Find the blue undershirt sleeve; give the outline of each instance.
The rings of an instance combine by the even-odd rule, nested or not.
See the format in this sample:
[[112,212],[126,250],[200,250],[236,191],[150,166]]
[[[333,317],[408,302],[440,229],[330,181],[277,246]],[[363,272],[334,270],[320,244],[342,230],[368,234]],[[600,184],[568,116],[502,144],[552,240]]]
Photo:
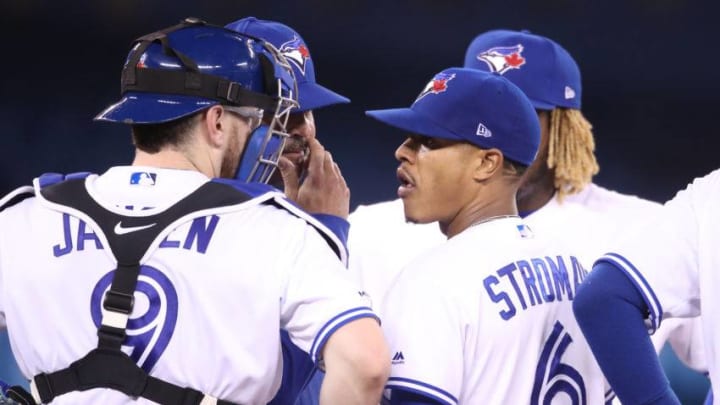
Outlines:
[[329,229],[338,237],[345,247],[347,247],[347,241],[349,233],[350,223],[345,219],[334,215],[317,213],[313,213],[312,216],[322,223]]
[[573,309],[578,322],[600,366],[613,389],[622,403],[635,404],[680,404],[663,372],[647,331],[644,320],[649,310],[641,294],[622,270],[608,262],[601,261],[596,264],[588,276],[579,287],[573,305]]
[[441,403],[434,399],[426,397],[420,394],[412,392],[397,389],[393,389],[392,394],[392,398],[389,402],[389,405],[444,405]]

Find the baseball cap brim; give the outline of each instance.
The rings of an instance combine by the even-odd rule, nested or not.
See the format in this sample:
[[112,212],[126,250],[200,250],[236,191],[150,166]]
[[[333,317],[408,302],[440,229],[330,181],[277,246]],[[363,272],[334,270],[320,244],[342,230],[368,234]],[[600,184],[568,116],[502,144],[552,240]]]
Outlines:
[[122,99],[104,110],[95,117],[95,121],[104,121],[131,124],[142,124],[167,122],[207,108],[217,103],[217,101],[191,96],[151,93],[128,92],[123,95]]
[[301,111],[312,110],[336,104],[350,103],[349,99],[327,88],[316,83],[308,82],[298,83],[298,90],[299,106],[296,111]]
[[399,108],[395,109],[374,110],[366,111],[366,115],[386,124],[414,134],[424,135],[424,136],[454,140],[465,140],[462,137],[457,135],[425,116],[425,115],[410,108]]

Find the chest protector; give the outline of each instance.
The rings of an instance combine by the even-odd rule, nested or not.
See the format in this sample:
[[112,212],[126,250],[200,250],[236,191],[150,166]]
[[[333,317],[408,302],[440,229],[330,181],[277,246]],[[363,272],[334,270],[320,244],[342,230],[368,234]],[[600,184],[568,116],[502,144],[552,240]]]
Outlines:
[[[126,337],[126,328],[134,303],[134,293],[143,259],[148,257],[158,246],[167,229],[194,218],[207,215],[207,209],[236,206],[251,199],[249,195],[229,185],[216,182],[208,182],[166,210],[158,214],[140,217],[125,216],[109,211],[97,203],[87,192],[84,178],[75,178],[44,187],[40,191],[43,198],[60,211],[83,214],[83,220],[88,220],[93,229],[102,232],[117,263],[110,287],[103,297],[103,312],[101,324],[97,331],[98,341],[97,347],[65,369],[35,375],[30,383],[31,394],[20,387],[13,387],[8,392],[9,397],[22,404],[33,405],[50,402],[57,397],[70,392],[101,388],[114,389],[134,398],[141,397],[161,404],[172,405],[236,405],[230,402],[218,399],[189,387],[182,387],[151,376],[137,365],[130,357],[121,350],[121,346]],[[134,228],[134,232],[117,234],[112,228],[120,224],[125,228]],[[27,190],[3,205],[11,205],[18,200],[29,195]]]

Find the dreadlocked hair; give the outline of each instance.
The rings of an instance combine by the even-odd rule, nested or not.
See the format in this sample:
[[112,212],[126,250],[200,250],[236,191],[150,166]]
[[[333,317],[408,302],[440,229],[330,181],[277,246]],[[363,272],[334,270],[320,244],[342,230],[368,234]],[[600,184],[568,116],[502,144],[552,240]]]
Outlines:
[[594,153],[595,145],[592,130],[592,126],[579,110],[575,109],[557,108],[551,111],[550,119],[549,146],[547,163],[549,168],[554,169],[555,176],[554,183],[558,198],[561,202],[565,196],[580,192],[585,186],[591,182],[593,175],[598,174],[599,168]]

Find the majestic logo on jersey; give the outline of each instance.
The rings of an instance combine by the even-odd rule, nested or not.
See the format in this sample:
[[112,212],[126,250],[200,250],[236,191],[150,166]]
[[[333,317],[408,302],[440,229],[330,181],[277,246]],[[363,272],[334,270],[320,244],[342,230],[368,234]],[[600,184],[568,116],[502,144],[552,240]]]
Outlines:
[[310,59],[310,52],[306,45],[295,35],[292,40],[284,43],[280,46],[279,50],[282,55],[299,69],[303,76],[305,75],[305,69],[307,60]]
[[421,93],[417,96],[416,102],[425,96],[429,94],[438,94],[444,92],[448,89],[448,84],[455,76],[454,72],[450,74],[444,73],[440,73],[435,75],[431,81],[427,84]]
[[372,298],[366,291],[362,290],[360,291],[358,291],[358,295],[363,299],[364,299],[368,307],[372,307]]
[[520,55],[524,48],[520,43],[518,45],[506,47],[494,47],[477,55],[477,59],[485,62],[492,72],[496,72],[502,74],[511,69],[518,69],[526,63],[526,59]]
[[[135,300],[133,311],[127,324],[127,336],[122,346],[131,348],[130,356],[145,372],[150,372],[168,345],[174,332],[178,315],[178,298],[176,290],[171,282],[164,273],[157,269],[149,266],[141,266],[140,273],[134,295]],[[114,270],[104,275],[97,283],[92,293],[90,307],[92,319],[96,327],[100,326],[103,315],[103,308],[102,304],[105,292],[110,288]]]
[[405,359],[403,354],[402,351],[397,351],[399,352],[396,352],[392,359],[392,364],[394,365],[399,364],[403,364]]
[[135,172],[131,174],[130,180],[130,184],[133,185],[150,186],[154,186],[156,181],[157,175],[156,173],[148,172]]
[[146,225],[130,227],[123,227],[121,222],[118,222],[114,228],[114,233],[118,235],[121,235],[138,231],[150,228],[156,225],[156,223],[154,223]]

